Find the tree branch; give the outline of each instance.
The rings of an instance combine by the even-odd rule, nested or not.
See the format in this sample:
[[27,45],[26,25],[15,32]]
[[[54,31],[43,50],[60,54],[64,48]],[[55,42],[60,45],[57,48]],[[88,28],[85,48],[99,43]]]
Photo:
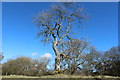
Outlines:
[[[70,21],[68,19],[68,27],[66,29],[66,33],[61,37],[60,38],[58,41],[58,44],[66,35],[68,37],[69,30],[70,26]],[[69,37],[69,38],[70,38],[71,37]]]

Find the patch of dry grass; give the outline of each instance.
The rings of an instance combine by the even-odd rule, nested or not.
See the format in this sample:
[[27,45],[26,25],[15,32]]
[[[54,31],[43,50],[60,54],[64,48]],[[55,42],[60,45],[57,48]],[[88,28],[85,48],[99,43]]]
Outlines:
[[106,76],[86,76],[72,75],[68,75],[62,74],[59,74],[55,75],[50,75],[37,77],[35,76],[24,76],[14,75],[6,76],[2,76],[2,78],[120,78],[120,77]]
[[15,75],[10,75],[8,76],[2,76],[2,78],[41,78],[39,77],[35,77],[37,76],[31,77],[33,76],[27,76]]

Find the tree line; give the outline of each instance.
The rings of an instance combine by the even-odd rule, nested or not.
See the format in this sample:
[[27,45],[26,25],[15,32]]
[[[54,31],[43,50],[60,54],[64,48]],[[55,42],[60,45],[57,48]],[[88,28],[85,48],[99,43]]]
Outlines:
[[6,62],[2,64],[2,74],[5,75],[19,75],[34,76],[38,76],[48,74],[46,72],[48,71],[47,66],[49,62],[49,59],[47,58],[41,59],[40,57],[40,60],[29,58],[31,57],[20,56],[22,57],[19,57],[15,59],[11,59]]
[[[2,64],[2,74],[5,75],[18,75],[35,76],[49,75],[60,74],[66,74],[83,75],[103,75],[116,76],[120,76],[120,64],[119,66],[120,60],[120,54],[118,52],[118,47],[113,47],[107,51],[103,52],[99,52],[95,50],[96,49],[92,47],[88,48],[87,47],[88,47],[86,43],[84,43],[84,45],[80,43],[78,45],[78,40],[77,42],[73,42],[75,43],[70,45],[72,45],[71,48],[74,44],[74,48],[76,46],[77,49],[70,50],[68,53],[68,50],[64,56],[61,56],[61,60],[60,62],[61,66],[61,70],[60,70],[57,72],[53,70],[55,69],[49,68],[46,66],[51,66],[49,62],[50,62],[50,59],[46,58],[38,60],[36,59],[32,59],[28,57],[23,56],[15,59],[11,59],[6,62]],[[84,50],[83,47],[77,47],[81,45],[83,45],[84,47]],[[81,49],[84,53],[84,54],[81,53]],[[86,45],[86,48],[85,46]]]

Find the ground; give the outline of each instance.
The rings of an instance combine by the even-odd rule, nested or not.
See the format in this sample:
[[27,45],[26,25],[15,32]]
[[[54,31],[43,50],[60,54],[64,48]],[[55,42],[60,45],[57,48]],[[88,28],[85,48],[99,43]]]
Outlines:
[[120,80],[120,77],[108,76],[84,76],[72,75],[58,74],[59,75],[54,75],[42,76],[38,77],[34,76],[26,76],[14,75],[6,76],[2,76],[2,78],[119,78]]

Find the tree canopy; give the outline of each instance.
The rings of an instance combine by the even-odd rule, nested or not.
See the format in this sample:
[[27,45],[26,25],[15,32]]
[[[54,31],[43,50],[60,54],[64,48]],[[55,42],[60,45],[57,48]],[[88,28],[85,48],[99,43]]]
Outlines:
[[[59,43],[65,40],[69,40],[74,39],[71,36],[72,29],[71,31],[72,26],[73,27],[76,28],[78,27],[74,24],[81,24],[86,18],[86,17],[83,13],[83,7],[82,9],[79,3],[67,2],[62,2],[64,3],[60,3],[52,5],[50,8],[42,10],[39,14],[39,15],[35,17],[35,21],[37,24],[39,28],[38,37],[42,37],[42,40],[46,42],[52,42],[52,47],[56,56],[55,61],[55,70],[60,70],[60,55],[63,55],[64,53],[58,51],[58,49],[57,49],[59,45]],[[77,26],[80,27],[80,25]]]

